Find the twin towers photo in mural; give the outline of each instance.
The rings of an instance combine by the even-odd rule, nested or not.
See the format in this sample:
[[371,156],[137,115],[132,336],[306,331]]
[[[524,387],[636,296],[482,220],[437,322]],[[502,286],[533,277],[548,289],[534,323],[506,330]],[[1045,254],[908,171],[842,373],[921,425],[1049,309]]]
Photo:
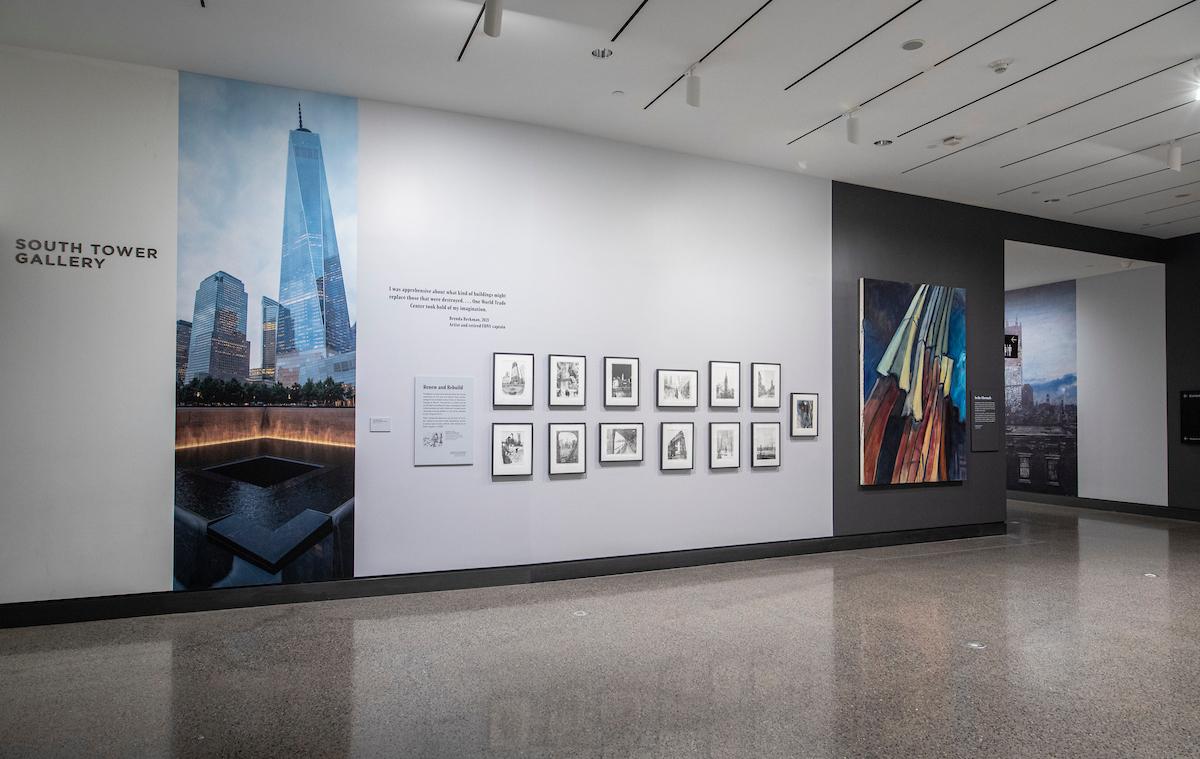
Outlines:
[[860,395],[861,485],[872,486],[964,481],[966,477],[966,289],[935,285],[861,279],[860,284]]
[[180,77],[179,258],[177,292],[174,588],[185,589],[325,580],[353,577],[356,325],[354,321],[356,281],[357,100],[183,73]]

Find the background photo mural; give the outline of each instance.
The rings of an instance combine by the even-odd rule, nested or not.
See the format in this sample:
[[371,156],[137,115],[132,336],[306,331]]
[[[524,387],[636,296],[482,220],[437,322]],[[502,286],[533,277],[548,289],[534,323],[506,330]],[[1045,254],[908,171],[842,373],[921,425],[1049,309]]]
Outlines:
[[176,345],[176,392],[174,588],[186,589],[326,580],[353,577],[356,345],[357,100],[181,72],[179,79],[179,216]]
[[1076,284],[1074,280],[1006,292],[1005,300],[1006,343],[1015,346],[1015,355],[1007,348],[1005,356],[1005,402],[1007,487],[1011,489],[1073,496],[1078,494],[1077,438],[1078,426]]
[[860,396],[861,484],[867,486],[951,482],[966,480],[966,290],[947,286],[860,279]]

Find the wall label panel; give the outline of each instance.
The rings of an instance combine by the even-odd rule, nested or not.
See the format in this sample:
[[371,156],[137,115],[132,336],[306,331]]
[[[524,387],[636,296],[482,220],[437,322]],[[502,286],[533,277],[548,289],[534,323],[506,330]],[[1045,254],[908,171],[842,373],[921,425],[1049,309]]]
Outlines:
[[473,465],[474,419],[474,379],[469,377],[418,376],[414,380],[415,411],[413,419],[414,431],[414,465],[419,466]]

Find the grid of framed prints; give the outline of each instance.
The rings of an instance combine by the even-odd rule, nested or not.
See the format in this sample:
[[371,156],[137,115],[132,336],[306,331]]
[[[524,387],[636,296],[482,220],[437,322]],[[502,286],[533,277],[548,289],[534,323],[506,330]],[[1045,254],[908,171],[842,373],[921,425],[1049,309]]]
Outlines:
[[604,390],[604,406],[609,407],[635,407],[639,405],[639,389],[640,383],[638,358],[614,357],[605,357],[603,366]]
[[656,373],[656,406],[663,408],[697,408],[698,402],[699,370],[689,370],[658,369]]
[[600,445],[599,462],[604,463],[642,461],[644,456],[644,423],[599,423],[599,433]]
[[510,477],[531,476],[533,472],[532,458],[533,438],[533,425],[529,423],[492,423],[492,476],[497,477]]
[[781,426],[780,422],[753,422],[751,426],[751,464],[752,468],[775,467],[780,466]]
[[550,354],[548,358],[548,375],[549,379],[548,396],[548,405],[552,407],[571,407],[580,408],[586,406],[586,357],[582,356]]
[[694,469],[694,422],[661,422],[660,427],[660,469],[665,471],[688,470]]
[[818,394],[812,393],[791,393],[790,398],[790,414],[791,418],[790,433],[791,437],[818,437]]
[[750,376],[752,393],[751,402],[751,408],[781,408],[781,365],[777,363],[752,363]]
[[740,422],[709,422],[709,442],[710,460],[709,464],[711,469],[734,469],[739,468],[741,463]]
[[582,423],[550,423],[549,428],[549,466],[548,471],[550,475],[581,474],[586,473],[586,425]]
[[493,405],[507,407],[532,407],[534,394],[534,354],[512,353],[493,353]]
[[740,408],[740,362],[720,361],[709,361],[710,406],[716,408]]

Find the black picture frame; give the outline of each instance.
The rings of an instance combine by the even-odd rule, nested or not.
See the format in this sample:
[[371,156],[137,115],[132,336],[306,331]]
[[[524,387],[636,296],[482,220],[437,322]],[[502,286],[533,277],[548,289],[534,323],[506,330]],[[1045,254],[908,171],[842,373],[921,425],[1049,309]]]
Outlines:
[[[534,402],[536,383],[535,354],[531,353],[493,352],[492,372],[493,408],[532,408]],[[528,393],[528,402],[509,402],[500,395],[500,383],[497,377],[497,369],[498,361],[503,356],[528,358],[528,369],[530,376],[524,380]]]
[[[547,473],[551,476],[561,476],[587,474],[587,457],[586,430],[587,424],[583,422],[552,422],[547,425],[548,438],[547,453]],[[556,462],[555,461],[557,445],[556,428],[579,428],[578,471],[555,471]]]
[[[491,448],[490,452],[491,460],[491,476],[496,477],[531,477],[533,473],[534,423],[522,423],[492,422]],[[497,472],[496,468],[497,460],[497,427],[522,427],[527,429],[529,436],[527,462],[527,471],[517,472]]]
[[[660,471],[676,472],[679,471],[691,471],[695,469],[696,446],[695,445],[695,422],[668,422],[664,421],[660,423]],[[690,444],[691,446],[689,458],[690,462],[688,467],[666,467],[666,452],[667,446],[666,433],[665,429],[667,425],[686,427],[690,428]]]
[[[655,403],[658,408],[699,408],[699,391],[700,371],[693,369],[664,369],[660,368],[655,371]],[[662,376],[663,372],[686,373],[693,375],[693,395],[691,403],[669,403],[665,404],[662,395]]]
[[[741,395],[741,361],[710,360],[708,364],[709,374],[709,408],[731,408],[736,409],[740,408]],[[735,397],[732,403],[725,402],[729,399],[723,399],[719,403],[716,395],[718,387],[715,380],[714,366],[725,364],[736,366],[737,386],[735,390]]]
[[[781,466],[782,446],[782,431],[780,422],[751,422],[750,446],[751,468],[757,469],[772,468],[777,468]],[[777,446],[773,463],[758,463],[757,451],[755,438],[758,428],[775,427],[775,438]]]
[[[738,422],[709,422],[709,470],[741,469],[741,421]],[[737,431],[737,439],[732,449],[736,452],[736,463],[732,465],[723,465],[719,466],[715,465],[714,450],[714,436],[717,427],[735,427]]]
[[[597,425],[598,431],[598,459],[600,463],[622,463],[643,462],[645,450],[645,430],[643,422],[602,422]],[[638,427],[638,444],[637,457],[606,458],[604,440],[605,429],[615,427]]]
[[[780,363],[768,362],[751,362],[750,367],[749,382],[751,393],[751,409],[782,409],[782,367]],[[775,401],[759,403],[758,392],[756,382],[756,367],[776,367]]]
[[[602,381],[603,405],[607,408],[637,408],[640,404],[640,359],[636,357],[604,356],[602,366]],[[610,375],[610,367],[616,362],[629,362],[632,366],[629,382],[630,397],[626,398],[619,398],[613,395],[613,385]]]
[[[819,416],[820,402],[818,393],[810,393],[794,392],[789,394],[789,424],[790,438],[817,438],[819,434]],[[811,399],[813,403],[811,432],[806,431],[802,428],[798,431],[797,424],[796,403],[798,399]]]
[[[587,381],[587,357],[583,355],[551,353],[547,355],[547,403],[550,408],[567,408],[578,409],[586,407]],[[580,380],[581,384],[581,389],[578,402],[556,402],[555,393],[556,374],[554,367],[555,359],[578,359],[581,364]]]

